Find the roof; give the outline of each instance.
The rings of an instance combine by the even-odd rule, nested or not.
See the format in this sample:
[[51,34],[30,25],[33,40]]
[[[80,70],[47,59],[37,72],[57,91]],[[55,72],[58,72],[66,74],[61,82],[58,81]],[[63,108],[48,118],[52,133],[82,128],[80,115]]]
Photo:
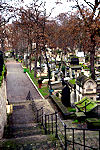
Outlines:
[[78,102],[75,103],[75,105],[80,111],[85,112],[85,106],[86,108],[86,112],[88,112],[94,109],[97,105],[97,103],[91,99],[87,98],[89,97],[84,97],[83,99]]
[[89,78],[86,76],[82,74],[79,76],[78,77],[76,80],[76,84],[82,87],[84,84]]

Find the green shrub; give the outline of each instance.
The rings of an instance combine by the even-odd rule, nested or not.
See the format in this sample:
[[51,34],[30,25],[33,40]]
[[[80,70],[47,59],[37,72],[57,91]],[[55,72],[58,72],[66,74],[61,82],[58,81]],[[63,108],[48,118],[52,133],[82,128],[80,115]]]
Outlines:
[[2,83],[0,80],[0,87]]
[[0,87],[1,85],[3,80],[3,76],[1,74],[0,79]]
[[67,108],[69,112],[76,112],[76,109],[71,107],[69,107]]
[[72,122],[73,123],[78,123],[79,121],[77,119]]
[[5,65],[3,65],[3,68],[2,73],[0,77],[0,87],[1,85],[3,80],[4,74],[4,73],[6,70],[5,69]]
[[73,79],[68,81],[70,82],[68,83],[75,84],[75,79]]

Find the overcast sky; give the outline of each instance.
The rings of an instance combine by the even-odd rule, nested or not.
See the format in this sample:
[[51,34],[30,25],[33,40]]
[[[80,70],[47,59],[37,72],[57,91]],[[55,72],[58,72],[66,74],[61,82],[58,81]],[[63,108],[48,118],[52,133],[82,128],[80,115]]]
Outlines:
[[[45,2],[46,2],[46,11],[48,15],[50,13],[52,8],[54,8],[52,12],[51,17],[54,17],[60,14],[61,13],[71,11],[76,11],[74,10],[76,9],[72,10],[72,6],[75,6],[76,3],[75,0],[69,0],[70,1],[72,2],[67,2],[68,0],[39,0]],[[33,1],[31,0],[24,0],[25,3],[29,4],[29,3]],[[93,0],[86,0],[92,3],[95,1]],[[83,3],[85,1],[83,0],[79,0],[80,3]],[[56,4],[58,3],[56,2],[62,2],[60,3]]]
[[[54,17],[58,15],[63,12],[71,11],[72,10],[71,6],[73,5],[74,7],[75,3],[76,2],[71,1],[73,2],[67,2],[67,0],[62,0],[64,2],[62,3],[58,3],[56,2],[61,2],[61,0],[40,0],[41,1],[46,2],[46,11],[48,15],[50,13],[52,8],[54,8],[52,12],[51,17]],[[25,3],[29,4],[29,2],[33,1],[31,0],[24,0]]]

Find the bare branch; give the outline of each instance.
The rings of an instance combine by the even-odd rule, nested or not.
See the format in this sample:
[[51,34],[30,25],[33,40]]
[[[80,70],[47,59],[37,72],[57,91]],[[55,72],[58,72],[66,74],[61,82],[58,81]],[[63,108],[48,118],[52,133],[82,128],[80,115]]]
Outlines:
[[94,5],[90,2],[86,2],[88,1],[84,0],[88,5],[89,6],[93,9]]
[[98,7],[100,3],[99,0],[95,0],[95,4],[93,10],[91,17],[91,21],[93,19],[96,12],[96,10]]
[[52,12],[55,8],[54,6],[51,10],[51,11],[47,17],[45,18],[49,18],[51,16]]

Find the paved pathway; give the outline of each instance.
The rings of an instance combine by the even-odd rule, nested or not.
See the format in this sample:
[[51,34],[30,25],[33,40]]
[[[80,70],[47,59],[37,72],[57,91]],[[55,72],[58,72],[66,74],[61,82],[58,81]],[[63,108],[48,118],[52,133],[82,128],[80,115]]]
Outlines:
[[28,78],[24,72],[23,74],[23,70],[20,64],[21,63],[16,63],[15,61],[11,61],[7,63],[7,96],[10,103],[18,102],[22,102],[25,101],[29,91],[30,91],[33,98],[34,99],[42,99],[42,98],[33,85]]
[[[13,104],[13,111],[11,117],[11,128],[13,128],[14,133],[15,131],[14,129],[17,125],[17,127],[21,126],[23,127],[27,126],[26,127],[30,125],[34,126],[33,124],[35,120],[35,113],[32,109],[31,100],[27,100],[26,98],[29,90],[32,96],[34,102],[34,99],[42,99],[42,98],[31,82],[27,76],[23,71],[22,67],[21,67],[20,63],[17,62],[13,60],[7,62],[7,97],[9,101],[10,104]],[[14,134],[15,136],[15,133]]]

